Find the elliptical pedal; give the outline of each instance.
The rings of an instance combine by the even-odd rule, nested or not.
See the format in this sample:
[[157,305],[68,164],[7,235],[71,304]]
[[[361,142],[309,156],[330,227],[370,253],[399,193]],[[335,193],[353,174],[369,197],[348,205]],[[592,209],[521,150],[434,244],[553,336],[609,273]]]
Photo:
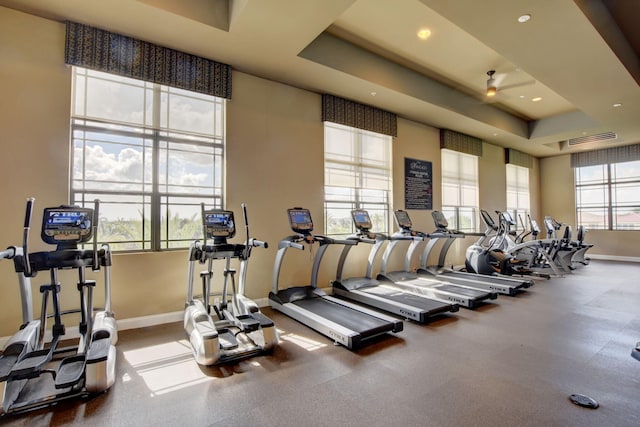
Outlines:
[[77,384],[84,377],[86,359],[84,354],[80,354],[64,358],[61,362],[58,368],[55,380],[55,389],[62,389],[71,387]]
[[261,328],[273,327],[274,323],[270,318],[259,312],[254,312],[256,313],[252,313],[253,318],[259,322]]
[[251,332],[255,331],[259,329],[262,324],[251,315],[241,315],[236,317],[236,318],[240,323],[244,332]]
[[0,358],[0,382],[5,381],[9,375],[14,366],[21,360],[26,353],[27,346],[23,343],[13,343],[4,350],[3,354]]
[[9,373],[8,378],[11,380],[17,380],[35,378],[39,376],[41,371],[44,367],[52,358],[53,354],[50,349],[46,349],[42,350],[38,350],[27,354],[24,358],[14,365]]
[[238,341],[234,334],[228,329],[218,329],[218,340],[220,348],[224,350],[229,350],[237,348],[239,345]]
[[111,345],[111,339],[110,335],[106,334],[102,334],[100,338],[96,339],[95,337],[99,335],[94,333],[94,339],[91,343],[91,345],[87,353],[86,359],[86,363],[95,363],[107,359]]

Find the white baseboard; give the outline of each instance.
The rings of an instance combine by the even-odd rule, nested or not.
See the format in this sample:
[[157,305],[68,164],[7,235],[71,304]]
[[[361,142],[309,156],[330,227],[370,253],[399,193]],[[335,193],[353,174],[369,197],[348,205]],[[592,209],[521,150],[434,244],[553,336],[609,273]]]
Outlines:
[[598,260],[618,261],[627,262],[636,262],[640,263],[640,257],[615,256],[609,255],[604,255],[592,254],[590,252],[587,256],[591,259]]
[[[182,311],[172,312],[138,317],[119,320],[116,321],[118,331],[122,331],[131,329],[135,329],[182,321],[184,312]],[[66,328],[64,339],[77,339],[79,336],[79,331],[77,326],[75,326]],[[268,298],[261,298],[254,300],[260,307],[268,306]],[[11,337],[8,336],[4,337],[0,337],[0,348],[4,348],[4,346]],[[50,330],[45,335],[45,341],[47,342],[52,339]]]

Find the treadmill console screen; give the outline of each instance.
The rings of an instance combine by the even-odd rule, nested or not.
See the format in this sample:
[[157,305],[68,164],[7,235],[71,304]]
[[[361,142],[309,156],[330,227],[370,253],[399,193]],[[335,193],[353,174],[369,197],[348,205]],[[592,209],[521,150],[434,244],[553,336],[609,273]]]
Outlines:
[[204,211],[204,219],[207,238],[230,238],[234,237],[236,231],[234,217],[233,211],[217,210]]
[[313,224],[312,219],[310,213],[308,209],[298,208],[291,208],[293,209],[288,209],[288,213],[290,225],[291,228],[294,232],[304,234],[309,234],[313,229]]
[[359,209],[357,210],[352,210],[351,213],[354,223],[355,227],[359,230],[364,231],[369,231],[372,227],[372,223],[369,215],[367,211]]
[[408,214],[406,211],[399,210],[394,212],[395,219],[398,226],[402,229],[408,230],[412,228],[412,223]]
[[509,212],[505,211],[501,213],[504,219],[508,224],[513,225],[515,224],[513,218]]
[[441,229],[447,229],[448,227],[448,222],[445,217],[443,213],[440,211],[432,211],[432,216],[434,220],[436,228]]
[[536,220],[530,219],[530,227],[532,232],[536,234],[539,234],[541,230],[540,229],[538,225]]
[[57,244],[61,242],[76,243],[84,243],[89,241],[92,236],[92,227],[93,209],[77,207],[78,206],[63,206],[55,208],[44,208],[43,220],[41,236],[44,242],[51,244]]
[[483,218],[483,219],[488,226],[492,228],[496,228],[495,223],[489,213],[485,210],[482,210],[480,211]]

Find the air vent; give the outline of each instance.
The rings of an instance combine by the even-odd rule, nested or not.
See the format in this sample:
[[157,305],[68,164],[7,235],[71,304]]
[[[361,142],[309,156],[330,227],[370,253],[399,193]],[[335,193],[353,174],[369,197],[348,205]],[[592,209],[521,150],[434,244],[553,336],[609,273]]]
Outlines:
[[587,136],[569,139],[568,138],[567,142],[569,146],[574,146],[583,144],[588,143],[599,142],[617,139],[617,134],[613,132],[606,132],[603,133]]

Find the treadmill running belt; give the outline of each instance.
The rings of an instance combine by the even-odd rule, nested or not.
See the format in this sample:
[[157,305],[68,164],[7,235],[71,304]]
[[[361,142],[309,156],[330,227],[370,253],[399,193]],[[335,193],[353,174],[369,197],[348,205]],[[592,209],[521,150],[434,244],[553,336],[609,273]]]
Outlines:
[[482,291],[470,289],[458,286],[448,285],[441,285],[433,288],[435,289],[466,296],[472,298],[487,296],[490,293]]
[[374,336],[393,329],[393,324],[382,319],[377,318],[347,307],[333,302],[323,298],[300,299],[291,303],[297,306],[358,333],[364,337]]
[[425,310],[426,311],[431,311],[438,308],[442,308],[445,311],[449,311],[451,304],[430,299],[420,295],[413,294],[388,287],[382,286],[376,286],[372,287],[359,289],[362,292],[381,296],[392,301],[404,304]]

